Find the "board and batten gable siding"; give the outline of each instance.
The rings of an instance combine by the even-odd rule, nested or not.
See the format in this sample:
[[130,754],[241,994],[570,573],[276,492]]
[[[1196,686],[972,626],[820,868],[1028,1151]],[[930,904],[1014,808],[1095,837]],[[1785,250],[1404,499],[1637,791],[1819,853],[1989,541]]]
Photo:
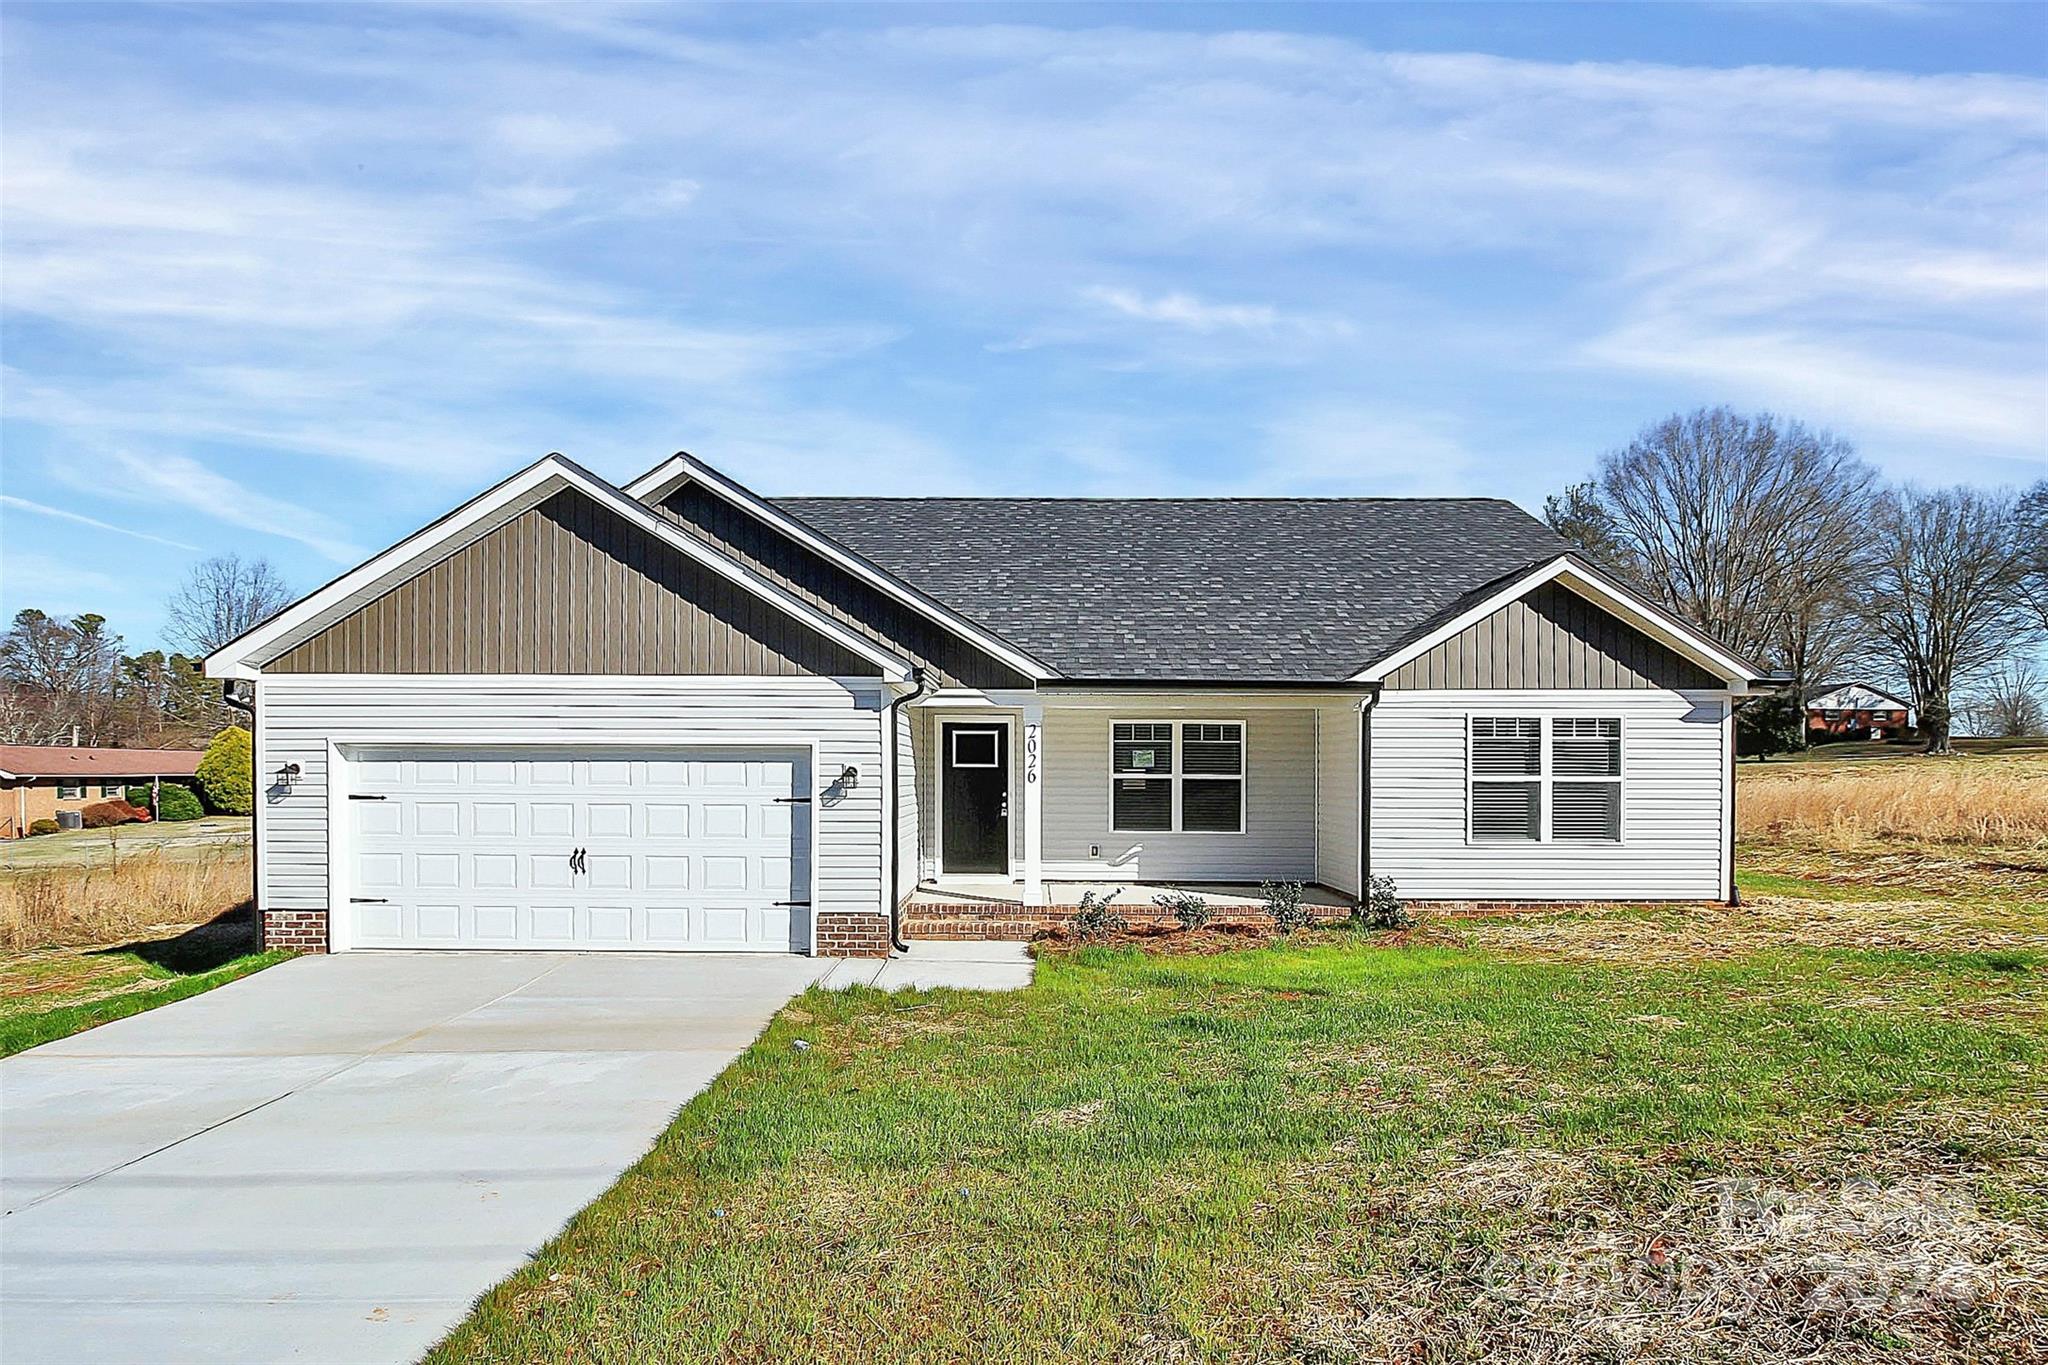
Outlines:
[[1552,581],[1502,607],[1394,671],[1383,683],[1386,690],[1439,689],[1701,689],[1721,686],[1721,680],[1593,602]]
[[[1044,792],[1041,835],[1044,876],[1087,880],[1136,878],[1223,882],[1316,878],[1316,721],[1313,707],[1239,709],[1190,701],[1186,695],[1158,702],[1137,698],[1114,709],[1046,708],[1044,724]],[[1115,721],[1242,721],[1246,738],[1246,831],[1241,834],[1112,831],[1111,728]],[[1101,847],[1101,857],[1090,857],[1090,845]]]
[[876,665],[578,493],[565,489],[262,664],[264,674],[578,674],[862,677],[877,675]]
[[673,492],[651,509],[862,635],[925,669],[937,684],[949,687],[998,688],[1030,686],[1030,680],[924,615],[897,601],[747,512],[691,482]]
[[[1724,690],[1619,689],[1387,691],[1373,708],[1371,871],[1391,877],[1403,898],[1426,900],[1709,900],[1725,896],[1725,869],[1728,695]],[[1467,718],[1474,715],[1619,717],[1623,726],[1623,840],[1619,843],[1475,843],[1467,840]]]
[[812,870],[813,915],[878,912],[883,898],[881,782],[869,779],[822,796],[835,776],[850,765],[865,776],[880,773],[879,684],[870,679],[629,677],[562,681],[481,675],[456,682],[398,677],[302,678],[266,675],[260,685],[257,770],[272,775],[288,762],[300,765],[296,783],[261,791],[261,901],[266,911],[330,909],[329,743],[569,747],[699,746],[783,748],[815,745]]

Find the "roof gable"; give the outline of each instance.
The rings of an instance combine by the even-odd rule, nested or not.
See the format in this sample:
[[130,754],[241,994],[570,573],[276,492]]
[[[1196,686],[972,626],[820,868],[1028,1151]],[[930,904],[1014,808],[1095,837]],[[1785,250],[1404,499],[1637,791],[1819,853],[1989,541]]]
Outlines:
[[1553,580],[1542,583],[1436,643],[1386,675],[1383,684],[1389,689],[1551,689],[1592,688],[1615,690],[1713,688],[1722,681],[1699,664],[1633,626],[1594,601]]
[[378,596],[264,664],[266,673],[789,675],[875,676],[879,667],[612,511],[566,487]]
[[836,645],[869,662],[887,680],[908,678],[909,663],[655,514],[614,487],[558,455],[550,455],[515,474],[382,553],[294,603],[210,655],[204,664],[208,677],[255,677],[260,666],[552,497],[565,492],[587,500],[638,531],[651,536],[748,593],[752,598],[792,617]]

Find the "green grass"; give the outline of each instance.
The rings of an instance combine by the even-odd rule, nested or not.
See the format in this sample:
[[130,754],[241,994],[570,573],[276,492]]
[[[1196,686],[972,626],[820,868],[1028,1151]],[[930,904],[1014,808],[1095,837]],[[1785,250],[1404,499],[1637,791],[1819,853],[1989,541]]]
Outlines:
[[1736,879],[1738,888],[1742,893],[1794,897],[1803,899],[1836,902],[1904,901],[1929,899],[1929,892],[1915,886],[1875,886],[1833,882],[1822,879],[1761,871],[1738,871]]
[[167,938],[106,947],[58,948],[0,954],[0,1057],[210,990],[290,957],[289,953],[256,951],[254,925],[242,911]]
[[[1816,744],[1809,748],[1772,756],[1767,760],[1744,759],[1737,766],[1742,773],[1795,763],[1856,763],[1910,760],[1922,756],[1922,740],[1842,741]],[[1956,738],[1952,743],[1957,755],[1993,758],[2015,756],[2048,756],[2048,737],[2020,737],[2001,739]]]
[[[82,1002],[27,1009],[12,1009],[0,1014],[0,1058],[116,1020],[208,991],[290,957],[284,952],[248,953],[200,973],[179,974],[130,954],[117,955],[137,971],[124,988]],[[0,974],[11,974],[12,964]]]
[[[1725,958],[1478,947],[1450,932],[1435,941],[1387,947],[1341,935],[1201,958],[1096,950],[1044,960],[1033,988],[1013,995],[810,993],[782,1013],[755,1047],[689,1106],[650,1155],[478,1308],[433,1359],[1001,1361],[1445,1359],[1599,1340],[1612,1324],[1578,1300],[1487,1292],[1607,1255],[1605,1236],[1637,1250],[1660,1227],[1697,1258],[1753,1256],[1705,1182],[1734,1177],[1805,1196],[1854,1175],[1896,1181],[1964,1179],[1982,1205],[2048,1225],[2040,1186],[2006,1170],[2018,1137],[2041,1128],[2044,980],[2038,953],[1824,949],[1787,942]],[[1871,1348],[1893,1334],[1899,1360],[1925,1358],[1931,1343],[2002,1338],[1999,1317],[1871,1318],[1824,1324],[1755,1290],[1732,1320],[1685,1326],[1678,1356],[1769,1359],[1769,1343],[1824,1329]],[[1622,1278],[1614,1321],[1643,1317]],[[1601,934],[1597,916],[1542,933]]]

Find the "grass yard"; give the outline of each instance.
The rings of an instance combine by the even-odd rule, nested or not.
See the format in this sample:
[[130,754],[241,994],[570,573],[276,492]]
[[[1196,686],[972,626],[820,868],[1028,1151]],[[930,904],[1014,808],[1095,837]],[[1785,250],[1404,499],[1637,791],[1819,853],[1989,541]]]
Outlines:
[[258,953],[254,920],[248,908],[250,865],[247,818],[210,817],[206,820],[41,836],[0,846],[0,1057],[214,988],[283,959],[284,953]]
[[217,924],[201,925],[162,939],[100,947],[58,947],[0,954],[0,1057],[208,990],[285,959],[289,954],[256,952],[254,924],[244,910]]
[[246,849],[250,843],[253,823],[250,817],[215,815],[192,821],[132,824],[97,830],[68,831],[0,842],[0,878],[60,868],[110,868],[119,862],[147,854],[159,854],[170,860],[202,860],[220,853]]
[[1379,939],[1332,931],[1211,957],[1100,949],[1046,954],[1035,986],[1016,995],[809,993],[681,1116],[654,1151],[521,1272],[491,1293],[433,1357],[443,1361],[1819,1361],[2040,1361],[2048,1331],[2048,835],[1999,846],[1859,831],[1845,850],[1817,830],[1788,826],[1747,836],[1744,909],[1626,909],[1440,922]]

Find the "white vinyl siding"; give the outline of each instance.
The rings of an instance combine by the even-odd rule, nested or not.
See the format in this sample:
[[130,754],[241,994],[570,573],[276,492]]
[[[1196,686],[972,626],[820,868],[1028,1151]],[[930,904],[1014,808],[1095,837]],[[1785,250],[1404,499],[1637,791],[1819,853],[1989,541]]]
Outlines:
[[1356,707],[1323,707],[1315,713],[1315,772],[1316,778],[1315,881],[1354,896],[1358,891],[1360,821],[1359,802],[1360,715]]
[[[1269,878],[1316,879],[1315,713],[1311,707],[1233,711],[1195,702],[1180,710],[1147,694],[1116,710],[1046,707],[1043,854],[1046,877],[1063,879],[1166,878],[1196,881],[1239,882]],[[1244,725],[1244,833],[1173,831],[1115,832],[1111,825],[1113,723],[1180,721],[1196,724],[1224,721]]]
[[[267,910],[329,910],[328,758],[330,741],[399,744],[456,744],[816,746],[812,913],[875,912],[883,900],[879,688],[873,680],[782,677],[670,677],[564,678],[482,675],[451,680],[381,676],[267,676],[258,684],[261,710],[258,761],[262,872]],[[270,776],[287,762],[300,764],[301,778],[288,789],[272,785]],[[863,779],[826,797],[823,787],[850,765]]]
[[926,798],[920,773],[920,713],[903,704],[896,711],[896,767],[893,777],[897,806],[896,848],[898,892],[905,897],[911,894],[921,876],[919,860],[920,833]]
[[[1710,899],[1726,894],[1722,881],[1726,775],[1724,694],[1718,691],[1518,690],[1386,691],[1376,705],[1373,719],[1372,871],[1393,878],[1402,896],[1426,900]],[[1626,793],[1626,839],[1487,840],[1468,833],[1469,792],[1480,785],[1467,767],[1468,722],[1474,718],[1516,716],[1583,721],[1618,720],[1622,785]],[[1597,733],[1576,749],[1568,742],[1566,765],[1584,768],[1607,739]],[[1591,798],[1572,797],[1574,821],[1605,815]],[[1552,759],[1552,787],[1574,781]],[[1582,784],[1612,786],[1612,781],[1580,775]]]

